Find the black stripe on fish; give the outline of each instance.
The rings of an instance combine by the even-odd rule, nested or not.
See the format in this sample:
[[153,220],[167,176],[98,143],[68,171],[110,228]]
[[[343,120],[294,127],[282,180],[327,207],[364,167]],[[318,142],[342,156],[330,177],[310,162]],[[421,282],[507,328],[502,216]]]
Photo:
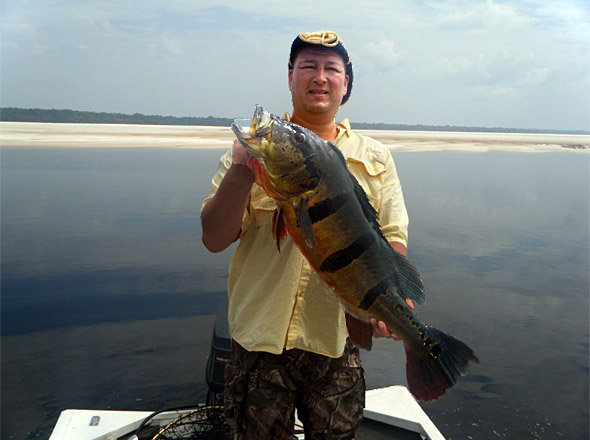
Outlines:
[[308,208],[309,215],[313,224],[333,214],[341,207],[350,199],[350,194],[341,194],[331,198],[327,198],[316,204]]
[[347,266],[363,254],[374,242],[377,236],[372,230],[358,237],[355,241],[345,248],[334,252],[330,255],[321,263],[320,268],[321,271],[331,273],[335,272]]
[[319,179],[320,173],[317,171],[315,161],[313,156],[308,157],[308,154],[303,154],[306,158],[304,162],[304,166],[308,176],[308,178],[298,182],[295,182],[300,189],[308,190],[312,190],[317,186]]
[[391,283],[392,279],[396,277],[395,273],[394,275],[387,277],[378,283],[366,292],[361,302],[358,307],[363,310],[368,310],[374,303],[379,296],[385,294],[390,283]]

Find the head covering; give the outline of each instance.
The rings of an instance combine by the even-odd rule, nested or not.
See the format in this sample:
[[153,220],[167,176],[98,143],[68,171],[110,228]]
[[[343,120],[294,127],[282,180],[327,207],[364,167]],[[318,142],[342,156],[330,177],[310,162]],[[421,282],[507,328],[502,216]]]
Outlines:
[[349,77],[348,86],[346,94],[343,98],[341,105],[343,105],[349,98],[352,89],[353,75],[352,63],[348,52],[345,47],[343,42],[335,32],[325,30],[299,34],[294,40],[291,47],[289,62],[289,70],[293,69],[294,65],[294,61],[298,52],[304,47],[311,46],[311,47],[320,45],[326,48],[333,50],[341,56],[345,65],[346,73]]

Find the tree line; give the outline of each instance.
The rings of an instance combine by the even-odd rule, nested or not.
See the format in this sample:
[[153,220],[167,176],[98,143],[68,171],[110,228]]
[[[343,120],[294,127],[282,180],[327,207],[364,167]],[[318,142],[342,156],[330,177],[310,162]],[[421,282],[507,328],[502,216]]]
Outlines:
[[0,121],[23,122],[70,123],[126,124],[163,125],[195,125],[218,126],[230,126],[233,121],[233,119],[210,116],[206,117],[182,117],[151,115],[146,115],[139,113],[129,114],[83,111],[51,109],[31,109],[8,107],[0,108]]
[[[140,113],[128,114],[53,109],[2,107],[0,111],[0,121],[23,122],[70,123],[132,124],[165,125],[228,126],[232,125],[233,119],[213,116],[203,117],[183,117],[152,115],[145,115]],[[421,125],[351,122],[352,129],[381,130],[434,131],[481,132],[536,133],[569,134],[576,134],[589,135],[590,131],[576,130],[528,129],[493,127],[475,127],[440,125]]]

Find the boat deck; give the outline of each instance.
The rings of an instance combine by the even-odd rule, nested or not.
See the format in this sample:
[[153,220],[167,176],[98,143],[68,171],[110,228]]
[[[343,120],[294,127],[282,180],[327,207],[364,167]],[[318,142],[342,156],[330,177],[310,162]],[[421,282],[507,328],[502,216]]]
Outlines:
[[[405,440],[444,440],[443,436],[414,399],[406,388],[402,386],[392,386],[385,388],[367,391],[363,422],[357,434],[357,440],[378,440],[382,439]],[[84,410],[70,409],[62,412],[49,440],[132,440],[137,439],[135,433],[145,419],[154,413],[141,411],[122,411]],[[151,421],[158,427],[163,427],[178,417],[179,411],[170,411],[158,415]],[[298,439],[304,439],[303,435],[299,434]]]

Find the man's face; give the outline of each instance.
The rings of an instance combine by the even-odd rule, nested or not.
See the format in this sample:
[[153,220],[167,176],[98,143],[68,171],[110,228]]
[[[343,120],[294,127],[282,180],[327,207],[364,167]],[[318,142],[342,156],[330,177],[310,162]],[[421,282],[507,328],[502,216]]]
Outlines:
[[329,111],[335,116],[347,89],[349,77],[346,73],[344,61],[337,53],[325,48],[306,47],[299,52],[294,61],[294,67],[289,72],[289,86],[292,96],[294,112],[304,111],[314,114],[324,114]]

